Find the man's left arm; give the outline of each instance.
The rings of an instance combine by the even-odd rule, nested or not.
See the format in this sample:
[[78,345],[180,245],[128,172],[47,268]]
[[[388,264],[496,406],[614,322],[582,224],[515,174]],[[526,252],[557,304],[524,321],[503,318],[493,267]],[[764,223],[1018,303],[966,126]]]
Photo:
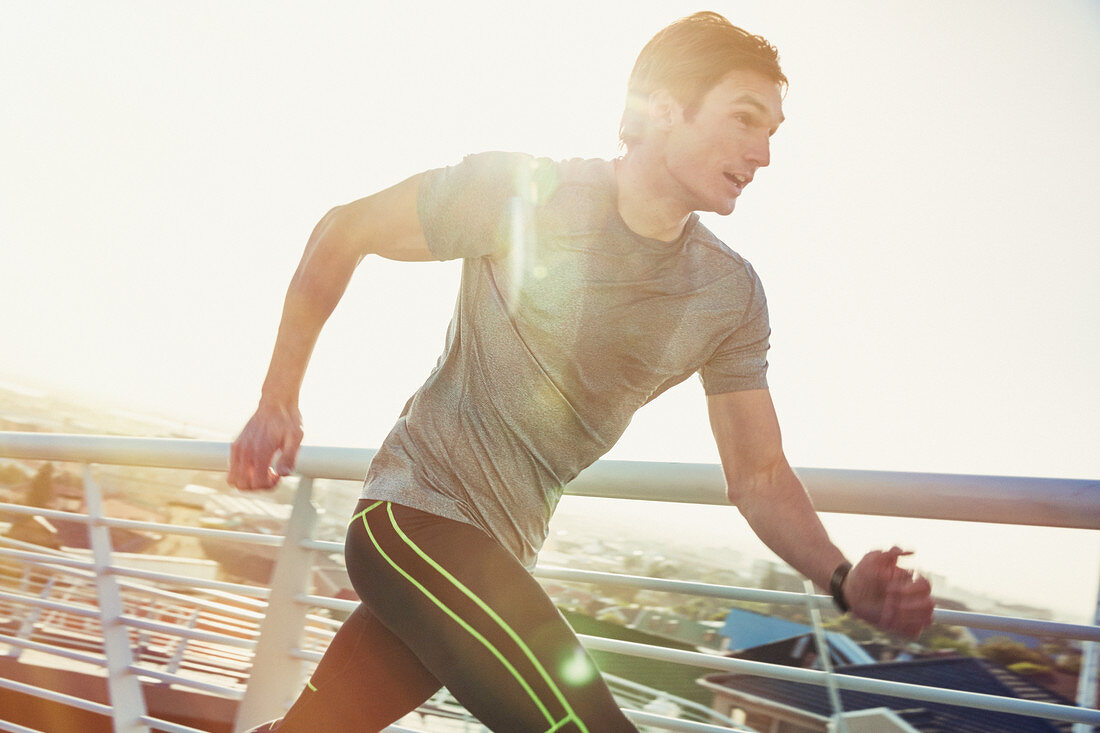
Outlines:
[[[846,561],[842,552],[831,542],[804,488],[783,453],[780,429],[770,394],[767,388],[708,395],[708,411],[723,467],[729,500],[734,503],[757,535],[782,559],[823,589],[828,587],[834,571]],[[930,623],[933,607],[929,582],[896,565],[898,557],[906,553],[895,547],[888,551],[867,553],[850,571],[841,589],[845,600],[854,614],[882,629],[914,637]]]

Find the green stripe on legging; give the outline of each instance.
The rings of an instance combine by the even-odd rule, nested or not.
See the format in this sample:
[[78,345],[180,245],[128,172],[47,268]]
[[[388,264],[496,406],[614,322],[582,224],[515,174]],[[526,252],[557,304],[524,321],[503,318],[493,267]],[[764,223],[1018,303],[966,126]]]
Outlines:
[[[550,724],[554,724],[553,718],[529,685],[501,652],[482,635],[448,607],[418,581],[396,563],[382,548],[366,520],[366,513],[378,506],[377,503],[355,516],[362,519],[363,525],[376,549],[379,553],[392,567],[491,652],[518,682]],[[416,547],[398,527],[392,515],[392,505],[387,504],[391,523],[400,536],[423,558],[431,565],[446,574],[441,567]],[[459,589],[465,590],[459,583]]]
[[[571,719],[576,722],[582,733],[588,733],[587,729],[577,716],[553,680],[523,640],[490,606],[423,551],[400,529],[393,514],[392,504],[387,504],[387,511],[394,529],[407,545],[413,549],[419,556],[436,569],[456,587],[473,601],[509,635],[539,673],[567,713],[566,720],[554,724],[550,731],[556,730],[563,723]],[[553,723],[552,718],[547,721]]]
[[352,517],[352,522],[360,518],[364,518],[365,523],[365,515],[374,509],[378,506],[384,502],[379,500],[359,513]]
[[[381,500],[376,502],[361,512],[353,516],[351,521],[358,519],[378,506],[383,503]],[[317,689],[312,683],[312,679],[306,681],[307,688],[315,693]]]
[[[572,713],[570,716],[565,718],[552,726],[544,733],[554,733],[562,728],[566,725],[574,720]],[[578,719],[577,724],[583,729],[585,729],[583,725]]]

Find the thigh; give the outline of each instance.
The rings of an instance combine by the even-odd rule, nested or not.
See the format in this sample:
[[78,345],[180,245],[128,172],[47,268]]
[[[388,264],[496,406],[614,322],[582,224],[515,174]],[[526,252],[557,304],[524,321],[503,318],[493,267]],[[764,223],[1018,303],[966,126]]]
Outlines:
[[359,733],[378,731],[418,707],[440,688],[441,684],[402,642],[361,605],[339,629],[302,693],[276,729],[281,733],[355,731]]
[[616,705],[592,660],[542,588],[511,554],[477,528],[385,502],[362,505],[349,531],[347,545],[349,573],[363,603],[414,652],[423,664],[473,714],[493,731],[588,733],[635,730]]

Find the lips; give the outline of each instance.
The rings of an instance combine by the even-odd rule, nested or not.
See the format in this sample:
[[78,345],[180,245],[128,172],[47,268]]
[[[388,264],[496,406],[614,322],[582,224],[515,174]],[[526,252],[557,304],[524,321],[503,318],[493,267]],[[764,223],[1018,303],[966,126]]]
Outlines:
[[724,173],[725,177],[739,189],[743,189],[752,180],[752,176],[726,172]]

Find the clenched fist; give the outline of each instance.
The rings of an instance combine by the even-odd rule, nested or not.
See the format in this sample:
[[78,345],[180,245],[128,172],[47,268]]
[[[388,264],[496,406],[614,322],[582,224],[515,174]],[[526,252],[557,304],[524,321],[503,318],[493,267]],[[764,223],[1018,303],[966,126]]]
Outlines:
[[898,566],[898,557],[911,554],[895,546],[887,551],[872,551],[865,555],[851,570],[843,586],[844,597],[854,615],[882,630],[914,638],[931,623],[934,603],[931,597],[931,586],[926,579]]
[[[229,484],[241,490],[272,489],[281,478],[292,472],[303,436],[301,415],[297,408],[262,400],[260,405],[231,447]],[[275,469],[270,466],[277,452],[279,457]]]

